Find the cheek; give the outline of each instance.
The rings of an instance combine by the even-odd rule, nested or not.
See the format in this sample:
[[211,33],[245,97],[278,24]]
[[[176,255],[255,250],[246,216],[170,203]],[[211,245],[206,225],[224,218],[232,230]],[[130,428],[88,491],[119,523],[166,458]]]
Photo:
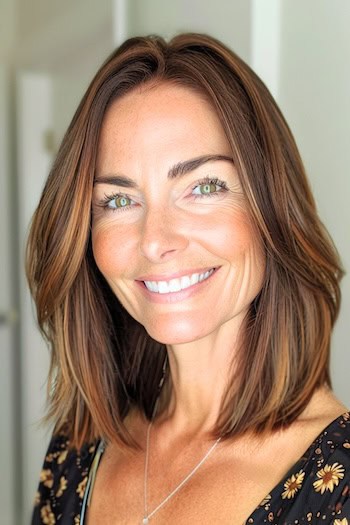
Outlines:
[[231,264],[235,271],[235,275],[239,274],[246,287],[250,289],[255,296],[262,287],[265,274],[266,260],[265,251],[257,230],[249,218],[246,211],[242,210],[235,210],[235,212],[227,216],[225,221],[222,216],[216,223],[216,230],[215,241],[218,253]]
[[228,209],[221,210],[214,216],[206,218],[206,221],[199,226],[198,231],[204,241],[207,240],[212,246],[216,245],[225,258],[229,259],[234,258],[238,258],[251,252],[256,252],[256,256],[259,258],[263,257],[263,250],[259,238],[258,233],[254,227],[246,211],[243,207],[233,206]]
[[107,226],[92,227],[92,248],[95,261],[99,269],[107,280],[112,279],[123,273],[130,265],[130,253],[131,235],[124,235],[119,232],[117,233]]

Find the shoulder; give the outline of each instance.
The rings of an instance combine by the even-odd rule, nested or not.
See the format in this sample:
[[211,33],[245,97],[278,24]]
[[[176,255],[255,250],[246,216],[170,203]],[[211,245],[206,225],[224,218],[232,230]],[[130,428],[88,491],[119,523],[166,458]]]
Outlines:
[[315,441],[312,450],[318,466],[325,464],[338,462],[347,467],[347,477],[350,478],[350,412],[348,411],[336,418],[333,422],[329,424]]
[[[332,524],[350,524],[350,412],[345,412],[324,429],[305,455],[299,471],[294,473],[294,478],[290,477],[289,482],[285,486],[284,496],[288,498],[292,496],[293,481],[299,474],[301,494],[307,502],[309,510],[309,514],[318,519],[326,514]],[[301,500],[297,501],[296,510]]]
[[[301,492],[306,495],[310,508],[317,510],[316,517],[320,515],[326,515],[334,519],[346,518],[350,521],[350,411],[333,396],[325,396],[323,406],[319,403],[316,404],[320,414],[324,413],[329,421],[305,453],[299,465],[301,469],[289,478],[291,487],[294,478],[300,473],[300,484]],[[292,495],[287,484],[285,493],[288,498]]]
[[[264,499],[248,520],[247,524],[271,523],[275,525],[291,525],[297,523],[326,523],[330,525],[350,525],[350,412],[345,412],[327,425],[308,448],[302,456],[290,469],[280,482]],[[294,447],[292,438],[289,446]]]
[[69,439],[63,434],[59,434],[52,437],[46,454],[40,476],[39,484],[35,499],[32,525],[48,524],[53,525],[59,518],[61,525],[74,525],[79,524],[80,512],[87,481],[90,466],[98,443],[86,443],[80,450],[70,447]]

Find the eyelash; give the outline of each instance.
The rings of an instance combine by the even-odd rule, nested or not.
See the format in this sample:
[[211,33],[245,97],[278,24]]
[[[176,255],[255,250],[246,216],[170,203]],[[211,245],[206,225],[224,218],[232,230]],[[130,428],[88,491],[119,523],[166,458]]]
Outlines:
[[[206,178],[197,181],[196,184],[192,187],[192,191],[199,186],[206,185],[212,185],[220,186],[221,190],[206,194],[197,194],[193,195],[195,200],[205,198],[212,197],[216,196],[223,191],[228,191],[227,183],[217,178],[204,177]],[[126,194],[122,193],[114,193],[109,195],[105,194],[105,198],[101,200],[98,205],[108,211],[116,212],[125,211],[129,209],[130,205],[123,207],[118,208],[114,208],[109,205],[112,201],[118,198],[125,198],[131,201],[133,200]]]

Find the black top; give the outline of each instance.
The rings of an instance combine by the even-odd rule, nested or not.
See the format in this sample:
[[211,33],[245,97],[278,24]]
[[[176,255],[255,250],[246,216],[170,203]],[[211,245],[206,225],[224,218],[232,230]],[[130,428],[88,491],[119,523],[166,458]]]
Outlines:
[[[245,524],[295,525],[306,524],[350,525],[350,412],[347,412],[329,424],[309,447],[300,459],[289,471],[284,478],[264,499],[247,520]],[[92,472],[97,469],[99,456],[103,449],[99,443],[86,444],[78,454],[76,450],[68,450],[69,440],[63,435],[57,435],[51,440],[40,477],[40,482],[35,501],[32,525],[84,525],[80,518],[86,488]]]

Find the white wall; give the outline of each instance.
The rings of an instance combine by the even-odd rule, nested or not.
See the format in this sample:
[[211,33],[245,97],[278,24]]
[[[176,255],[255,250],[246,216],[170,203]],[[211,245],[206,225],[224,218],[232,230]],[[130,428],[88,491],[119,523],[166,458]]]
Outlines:
[[[15,309],[14,272],[14,255],[13,250],[15,243],[12,219],[14,215],[12,196],[13,185],[12,154],[13,147],[11,114],[12,108],[11,82],[12,78],[12,66],[11,61],[15,40],[16,18],[16,4],[11,0],[0,0],[0,189],[0,316],[2,320],[0,324],[0,469],[0,525],[17,525],[17,520],[19,513],[15,504],[15,490],[20,472],[19,458],[18,451],[20,440],[18,433],[18,405],[19,391],[18,387],[19,375],[16,367],[19,349],[15,347],[16,339],[15,333],[18,329],[15,319],[16,313]],[[20,496],[21,488],[19,483],[18,495]]]
[[21,67],[41,72],[54,72],[73,63],[77,64],[90,54],[92,63],[95,55],[94,48],[89,45],[93,42],[99,49],[99,40],[103,41],[112,35],[113,19],[113,6],[111,0],[76,0],[72,2],[64,1],[62,6],[60,2],[48,2],[44,0],[34,0],[30,3],[26,0],[17,0],[18,6],[18,18],[16,40],[16,61]]
[[[21,73],[17,80],[18,136],[18,186],[20,194],[18,196],[18,209],[20,230],[19,247],[19,255],[23,265],[28,227],[50,168],[51,156],[45,147],[45,132],[52,126],[52,88],[50,80],[47,76],[33,73]],[[46,394],[46,383],[49,361],[49,352],[37,329],[34,319],[34,311],[23,271],[20,271],[21,346],[22,392],[22,439],[24,502],[24,524],[28,523],[42,463],[50,435],[50,430],[37,426],[44,413]]]
[[17,27],[17,4],[15,0],[0,0],[0,63],[7,63],[14,52]]
[[53,71],[49,71],[52,80],[53,90],[53,129],[55,138],[56,146],[58,146],[83,95],[98,68],[106,58],[113,48],[113,39],[112,20],[109,18],[109,26],[107,31],[101,31],[101,34],[89,34],[88,39],[81,43],[81,50],[78,61],[75,56],[67,56],[63,64],[62,64]]
[[[350,2],[346,0],[336,0],[332,2],[325,0],[287,0],[282,3],[280,61],[280,86],[279,99],[280,105],[293,131],[303,158],[317,202],[321,218],[329,230],[341,254],[345,268],[350,272],[350,216],[349,212],[350,186],[350,37],[349,29],[350,19]],[[335,330],[333,343],[332,364],[334,389],[341,399],[350,407],[350,392],[348,374],[350,359],[348,350],[350,309],[350,279],[348,274],[343,281],[343,303],[340,317]]]
[[53,89],[53,129],[56,147],[60,141],[84,92],[97,69],[114,47],[113,40],[114,12],[112,0],[80,0],[48,3],[44,0],[35,0],[29,3],[25,0],[18,0],[19,19],[18,24],[18,39],[16,47],[16,61],[22,70],[33,71],[50,75]]
[[280,61],[281,17],[281,9],[282,5],[280,0],[266,0],[262,3],[261,0],[252,0],[251,21],[252,21],[251,40],[251,54],[247,61],[268,87],[275,99],[278,100],[280,85]]
[[129,31],[130,35],[157,33],[169,38],[176,33],[187,31],[206,32],[220,39],[237,51],[243,59],[248,60],[250,56],[251,40],[251,0],[237,0],[233,1],[221,0],[212,1],[194,0],[179,0],[175,1],[163,0],[129,0]]
[[0,404],[0,419],[1,423],[0,444],[0,458],[1,472],[6,474],[0,476],[0,523],[8,525],[15,525],[14,486],[16,467],[15,461],[16,427],[15,414],[13,408],[14,381],[16,377],[14,373],[14,340],[13,333],[14,325],[10,322],[11,312],[13,308],[13,295],[12,284],[13,276],[12,268],[11,223],[11,190],[10,186],[11,180],[8,176],[10,165],[10,124],[9,120],[10,114],[8,106],[10,85],[10,74],[8,69],[0,64],[0,199],[0,328],[0,383],[1,387]]

